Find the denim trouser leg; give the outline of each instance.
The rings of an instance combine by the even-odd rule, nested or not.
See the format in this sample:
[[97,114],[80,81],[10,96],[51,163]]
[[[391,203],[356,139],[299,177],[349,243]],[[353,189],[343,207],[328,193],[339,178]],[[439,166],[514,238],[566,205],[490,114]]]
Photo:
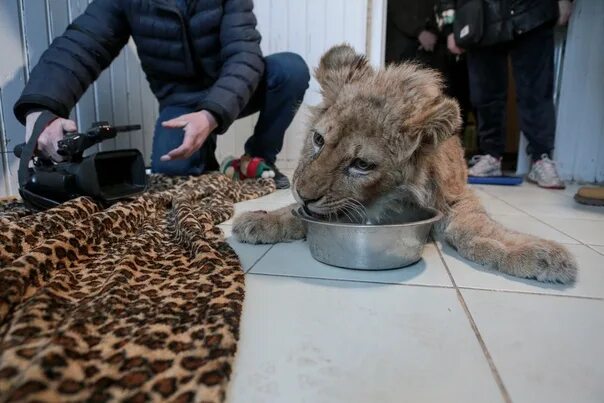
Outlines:
[[242,113],[241,117],[260,111],[260,115],[253,134],[245,144],[245,152],[250,155],[263,158],[269,163],[273,164],[282,148],[285,133],[292,121],[302,101],[309,84],[310,77],[308,68],[301,56],[291,53],[280,53],[265,57],[265,78]]
[[[310,77],[308,68],[301,57],[292,53],[278,53],[265,58],[265,74],[252,98],[239,117],[244,117],[259,111],[260,115],[253,134],[245,144],[245,152],[250,155],[263,158],[270,163],[274,163],[278,154],[282,149],[285,132],[291,123],[308,87]],[[152,158],[152,172],[170,175],[198,175],[204,172],[219,169],[214,154],[216,147],[216,135],[210,136],[199,151],[186,160],[161,162],[160,157],[182,144],[184,133],[182,129],[169,129],[161,126],[161,122],[195,111],[194,106],[168,106],[161,110],[155,129]]]

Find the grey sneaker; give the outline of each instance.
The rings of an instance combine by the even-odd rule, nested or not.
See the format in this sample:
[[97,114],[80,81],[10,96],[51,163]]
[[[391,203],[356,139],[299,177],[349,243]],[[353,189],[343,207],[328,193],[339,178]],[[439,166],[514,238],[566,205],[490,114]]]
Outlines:
[[534,162],[528,176],[528,181],[535,183],[540,187],[550,189],[564,189],[565,185],[559,176],[555,164],[555,162],[550,159],[547,154],[543,154],[539,160]]
[[274,164],[268,164],[273,170],[275,173],[274,179],[276,186],[277,189],[288,189],[290,186],[290,182],[287,176],[286,176],[281,172],[279,170]]
[[502,176],[501,163],[501,159],[496,158],[490,155],[479,155],[472,157],[470,162],[471,166],[468,171],[469,176],[480,177],[498,176]]

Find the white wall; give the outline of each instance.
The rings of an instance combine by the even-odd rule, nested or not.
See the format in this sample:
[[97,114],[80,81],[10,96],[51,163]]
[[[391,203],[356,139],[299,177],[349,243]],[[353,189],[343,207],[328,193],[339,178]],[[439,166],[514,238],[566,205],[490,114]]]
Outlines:
[[[263,37],[262,50],[265,55],[283,51],[295,52],[303,57],[311,69],[317,66],[320,56],[333,45],[347,42],[360,52],[366,53],[367,47],[367,0],[255,0],[255,13],[258,19],[258,28]],[[320,101],[318,83],[313,79],[302,106],[286,135],[284,148],[279,157],[279,166],[295,168],[304,135],[304,123],[307,110],[306,106],[318,103]],[[227,155],[240,155],[243,151],[243,145],[253,129],[257,116],[252,116],[235,123],[231,130],[220,137],[217,155],[219,161]]]

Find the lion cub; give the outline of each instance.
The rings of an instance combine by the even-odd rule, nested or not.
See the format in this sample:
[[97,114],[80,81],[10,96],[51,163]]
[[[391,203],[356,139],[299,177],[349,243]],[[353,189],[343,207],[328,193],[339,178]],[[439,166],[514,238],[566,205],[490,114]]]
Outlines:
[[[442,94],[442,79],[434,71],[411,64],[404,64],[375,71],[364,56],[356,54],[351,47],[343,45],[332,48],[322,58],[314,74],[321,86],[323,102],[313,109],[307,136],[299,164],[294,174],[292,190],[297,201],[313,213],[327,217],[339,213],[366,215],[368,221],[379,220],[380,213],[395,206],[403,207],[409,203],[437,208],[446,215],[434,229],[435,235],[443,238],[466,258],[514,276],[536,279],[540,281],[568,283],[575,280],[577,269],[573,256],[561,244],[509,230],[489,217],[473,192],[467,185],[467,170],[460,141],[455,134],[461,125],[458,103]],[[270,213],[246,213],[236,217],[233,232],[240,241],[250,243],[274,243],[305,238],[304,225],[291,214],[290,206]]]

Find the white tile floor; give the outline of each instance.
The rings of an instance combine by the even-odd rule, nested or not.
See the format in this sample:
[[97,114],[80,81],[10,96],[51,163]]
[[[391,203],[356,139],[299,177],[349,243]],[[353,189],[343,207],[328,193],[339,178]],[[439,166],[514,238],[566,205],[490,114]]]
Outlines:
[[[305,242],[263,246],[242,245],[231,238],[229,222],[222,226],[230,243],[239,254],[246,272],[246,296],[238,355],[228,397],[229,403],[434,402],[604,402],[604,208],[579,206],[572,199],[576,187],[561,191],[548,191],[526,184],[519,187],[475,187],[477,192],[494,218],[514,229],[563,242],[575,254],[580,266],[578,281],[573,286],[549,285],[502,275],[468,262],[446,245],[431,243],[425,249],[422,261],[411,267],[385,272],[360,272],[329,267],[313,260]],[[256,209],[272,210],[294,202],[288,191],[281,191],[261,199],[237,205],[237,212]]]

